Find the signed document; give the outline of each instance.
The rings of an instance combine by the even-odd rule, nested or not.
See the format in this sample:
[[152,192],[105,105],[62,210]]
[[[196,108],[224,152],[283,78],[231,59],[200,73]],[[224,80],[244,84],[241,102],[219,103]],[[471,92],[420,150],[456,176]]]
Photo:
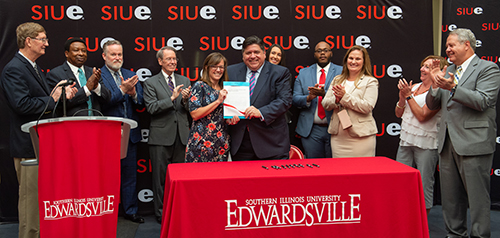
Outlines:
[[244,119],[244,110],[250,106],[249,86],[249,82],[224,82],[224,89],[226,89],[228,93],[224,102],[224,119],[233,118],[235,115],[242,119]]

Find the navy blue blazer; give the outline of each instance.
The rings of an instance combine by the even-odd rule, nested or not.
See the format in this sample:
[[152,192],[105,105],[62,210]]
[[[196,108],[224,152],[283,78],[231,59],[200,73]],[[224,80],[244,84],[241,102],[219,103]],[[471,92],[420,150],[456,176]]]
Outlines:
[[[316,63],[309,67],[301,69],[297,78],[295,81],[293,92],[293,105],[300,109],[300,113],[296,129],[297,134],[303,137],[308,137],[312,129],[313,124],[314,120],[314,114],[316,110],[318,101],[317,97],[311,101],[309,106],[307,106],[307,97],[309,93],[308,87],[314,86],[317,82],[317,73],[318,67]],[[325,93],[329,89],[334,77],[342,73],[342,67],[334,64],[330,62],[330,66],[325,81],[324,89],[325,87]],[[325,110],[326,117],[329,125],[333,110],[329,111]]]
[[[291,76],[289,70],[283,66],[275,65],[265,61],[264,65],[255,85],[254,92],[250,100],[250,104],[260,110],[264,118],[262,122],[260,118],[246,119],[242,119],[235,125],[229,126],[229,132],[231,136],[231,152],[234,156],[240,147],[246,127],[248,127],[251,142],[257,157],[262,158],[269,158],[284,155],[288,155],[290,147],[288,128],[285,117],[285,113],[291,106],[292,100],[291,87],[289,82]],[[235,81],[246,82],[246,77],[247,67],[243,62],[235,65],[230,65],[227,69],[229,81]]]
[[[58,66],[47,73],[47,82],[50,88],[54,87],[62,80],[69,79],[73,79],[78,80],[75,76],[66,60],[62,65]],[[79,83],[76,83],[75,87],[79,90],[72,99],[67,100],[66,108],[67,110],[67,116],[72,116],[79,110],[88,108],[87,102],[88,98],[83,87],[81,87]],[[93,92],[91,92],[90,98],[92,102],[92,108],[101,111],[101,105],[109,101],[111,97],[111,92],[103,84],[102,77],[99,82],[101,85],[101,96],[99,96]],[[87,79],[90,78],[93,73],[93,69],[88,66],[84,66],[85,75]],[[61,101],[57,107],[57,112],[58,116],[62,116],[62,105]],[[82,111],[75,115],[82,116],[87,116],[89,111]],[[96,112],[95,116],[99,116]]]
[[[122,94],[111,73],[107,67],[103,66],[101,69],[101,79],[106,87],[111,91],[111,97],[110,101],[102,106],[102,112],[105,116],[109,116],[122,117],[135,120],[135,121],[139,122],[139,114],[136,109],[142,109],[144,101],[143,98],[143,89],[141,85],[140,81],[135,85],[137,96],[137,102],[134,101],[132,97],[127,94],[123,95]],[[133,143],[137,143],[142,139],[140,126],[139,126],[131,130],[130,137],[130,141]],[[124,79],[127,80],[135,75],[135,73],[129,70],[121,68],[120,71]],[[126,102],[126,116],[125,114],[123,106],[123,102]]]
[[4,67],[0,79],[0,83],[9,106],[12,111],[10,118],[10,148],[12,157],[21,158],[35,158],[35,155],[29,133],[21,132],[21,125],[31,121],[37,120],[44,110],[47,104],[47,110],[45,114],[42,118],[50,117],[51,113],[56,103],[50,95],[51,90],[46,82],[45,76],[38,65],[37,66],[40,76],[39,78],[30,62],[17,52],[12,60]]

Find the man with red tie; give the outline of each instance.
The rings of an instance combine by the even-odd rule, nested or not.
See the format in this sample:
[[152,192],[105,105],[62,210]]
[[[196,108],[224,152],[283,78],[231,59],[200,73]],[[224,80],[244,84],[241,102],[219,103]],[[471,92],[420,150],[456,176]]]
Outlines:
[[325,111],[321,104],[321,100],[325,94],[325,88],[328,88],[334,77],[338,75],[342,72],[342,67],[334,64],[330,62],[333,55],[330,45],[322,40],[315,47],[315,51],[314,56],[317,62],[311,66],[301,69],[294,85],[293,96],[293,105],[300,109],[300,113],[296,129],[297,134],[301,136],[301,140],[304,150],[305,158],[327,158],[332,157],[330,142],[330,136],[327,131],[332,111]]

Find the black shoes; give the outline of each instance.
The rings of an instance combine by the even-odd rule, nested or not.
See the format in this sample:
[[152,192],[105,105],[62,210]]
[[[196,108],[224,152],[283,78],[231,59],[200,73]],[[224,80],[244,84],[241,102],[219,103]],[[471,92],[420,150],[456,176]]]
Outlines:
[[124,217],[126,219],[136,223],[144,223],[144,218],[136,214],[125,214]]

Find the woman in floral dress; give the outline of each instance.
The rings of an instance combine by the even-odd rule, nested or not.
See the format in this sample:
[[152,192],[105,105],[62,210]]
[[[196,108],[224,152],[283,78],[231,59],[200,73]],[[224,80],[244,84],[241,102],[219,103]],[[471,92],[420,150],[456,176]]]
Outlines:
[[186,162],[208,162],[227,161],[229,150],[229,136],[227,132],[227,127],[223,117],[223,102],[228,92],[223,87],[223,81],[227,81],[228,77],[226,72],[227,62],[226,58],[220,53],[211,53],[205,60],[203,66],[202,78],[192,87],[189,102],[189,110],[193,120],[186,149]]

